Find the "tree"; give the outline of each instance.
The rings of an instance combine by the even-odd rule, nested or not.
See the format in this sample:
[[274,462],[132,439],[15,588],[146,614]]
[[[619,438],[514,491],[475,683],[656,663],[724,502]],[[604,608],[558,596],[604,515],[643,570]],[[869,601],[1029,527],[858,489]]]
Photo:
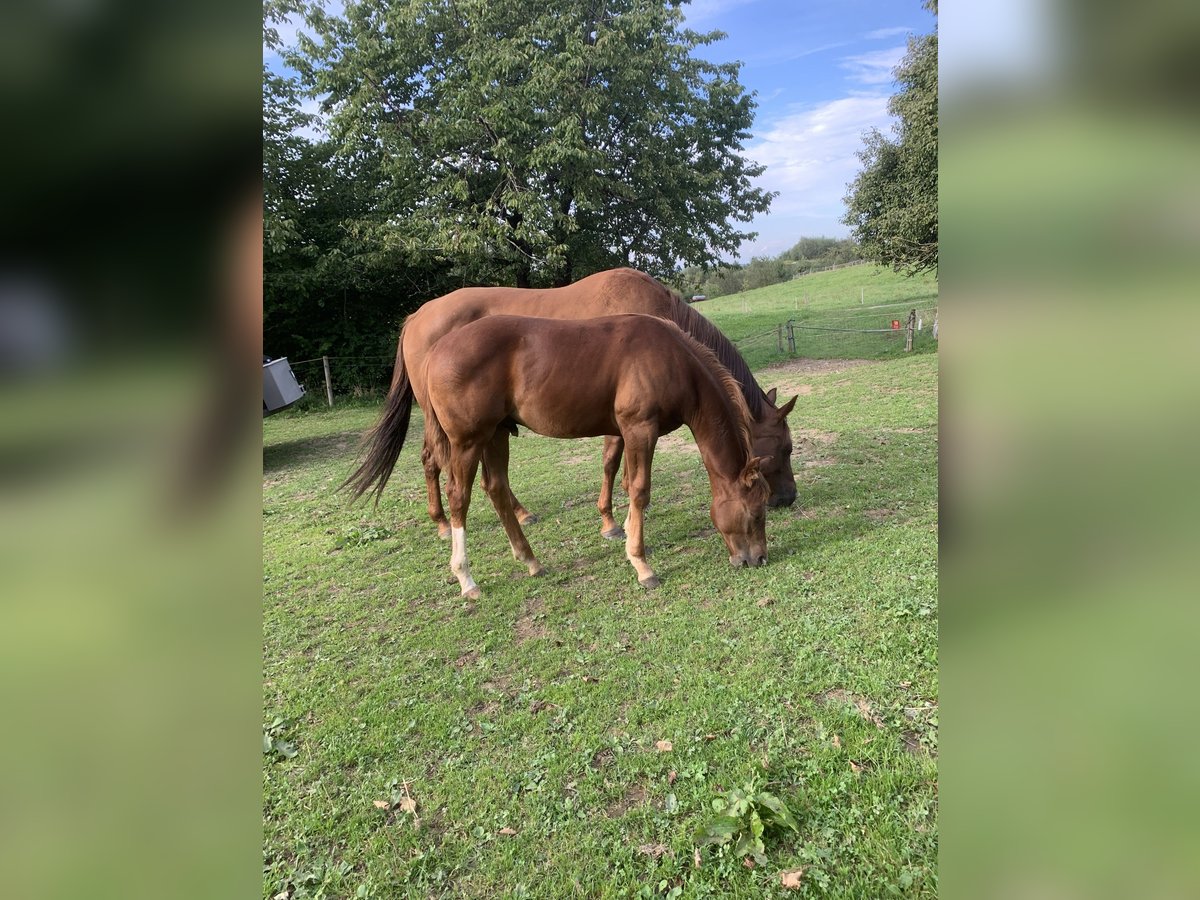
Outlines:
[[744,288],[744,269],[740,266],[721,266],[713,271],[703,285],[701,293],[710,298],[732,294],[741,292]]
[[742,290],[750,290],[771,285],[784,281],[787,277],[786,269],[781,258],[754,257],[744,271]]
[[[387,384],[391,366],[386,361],[394,351],[402,319],[424,301],[458,286],[451,267],[411,257],[385,237],[386,216],[380,212],[378,179],[363,176],[378,169],[379,162],[362,150],[355,155],[343,154],[335,143],[303,134],[315,119],[302,111],[300,85],[263,65],[264,300],[263,339],[266,352],[299,358],[326,355],[379,359],[377,365],[343,363],[332,370],[336,389]],[[294,0],[274,0],[264,5],[264,45],[277,50],[280,42],[274,26],[297,7]]]
[[350,1],[341,18],[311,9],[308,19],[319,38],[303,39],[292,61],[314,93],[323,97],[331,135],[343,153],[364,159],[363,177],[378,186],[386,242],[446,263],[468,259],[503,267],[517,284],[562,283],[613,265],[632,265],[665,277],[680,264],[712,264],[752,235],[735,227],[768,208],[772,196],[751,184],[762,169],[740,155],[752,123],[754,102],[737,80],[739,64],[715,65],[693,57],[694,50],[723,36],[682,30],[678,0],[399,0],[367,3]]
[[[852,235],[861,244],[864,255],[907,275],[938,268],[938,201],[937,163],[938,159],[937,28],[930,34],[909,39],[907,54],[894,71],[900,90],[889,100],[889,111],[900,120],[893,129],[897,140],[889,140],[876,128],[864,135],[864,146],[858,155],[864,166],[846,194],[847,213],[841,220],[852,228]],[[926,7],[937,16],[937,0],[926,0]]]

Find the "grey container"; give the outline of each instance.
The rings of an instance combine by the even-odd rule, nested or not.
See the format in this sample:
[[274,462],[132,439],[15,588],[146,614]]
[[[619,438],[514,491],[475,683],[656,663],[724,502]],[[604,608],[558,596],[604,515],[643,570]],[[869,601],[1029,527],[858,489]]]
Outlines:
[[297,381],[286,358],[279,358],[263,364],[263,417],[288,407],[305,395],[304,389]]

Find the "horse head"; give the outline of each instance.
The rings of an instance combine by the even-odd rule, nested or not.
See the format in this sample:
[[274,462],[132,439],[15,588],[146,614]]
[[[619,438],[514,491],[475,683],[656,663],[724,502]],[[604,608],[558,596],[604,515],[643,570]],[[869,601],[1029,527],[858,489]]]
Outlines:
[[764,458],[752,457],[746,464],[738,478],[715,491],[711,511],[711,518],[724,540],[730,555],[730,563],[736,567],[757,567],[766,563],[765,507],[770,490],[761,470]]

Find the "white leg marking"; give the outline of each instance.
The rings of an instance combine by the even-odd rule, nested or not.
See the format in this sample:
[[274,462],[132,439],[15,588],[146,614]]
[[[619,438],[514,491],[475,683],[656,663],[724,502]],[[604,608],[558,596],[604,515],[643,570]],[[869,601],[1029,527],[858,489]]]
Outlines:
[[465,542],[465,528],[451,527],[452,539],[452,548],[451,569],[459,581],[461,590],[464,595],[478,588],[470,573]]

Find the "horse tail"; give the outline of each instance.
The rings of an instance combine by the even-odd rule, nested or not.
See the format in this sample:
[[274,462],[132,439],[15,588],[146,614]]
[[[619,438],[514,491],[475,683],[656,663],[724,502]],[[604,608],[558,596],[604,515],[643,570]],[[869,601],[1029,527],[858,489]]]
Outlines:
[[377,505],[405,442],[414,398],[414,392],[404,364],[401,337],[393,379],[380,420],[364,439],[365,458],[355,471],[339,486],[339,490],[349,487],[353,495],[352,500],[356,500],[369,490],[374,490]]

